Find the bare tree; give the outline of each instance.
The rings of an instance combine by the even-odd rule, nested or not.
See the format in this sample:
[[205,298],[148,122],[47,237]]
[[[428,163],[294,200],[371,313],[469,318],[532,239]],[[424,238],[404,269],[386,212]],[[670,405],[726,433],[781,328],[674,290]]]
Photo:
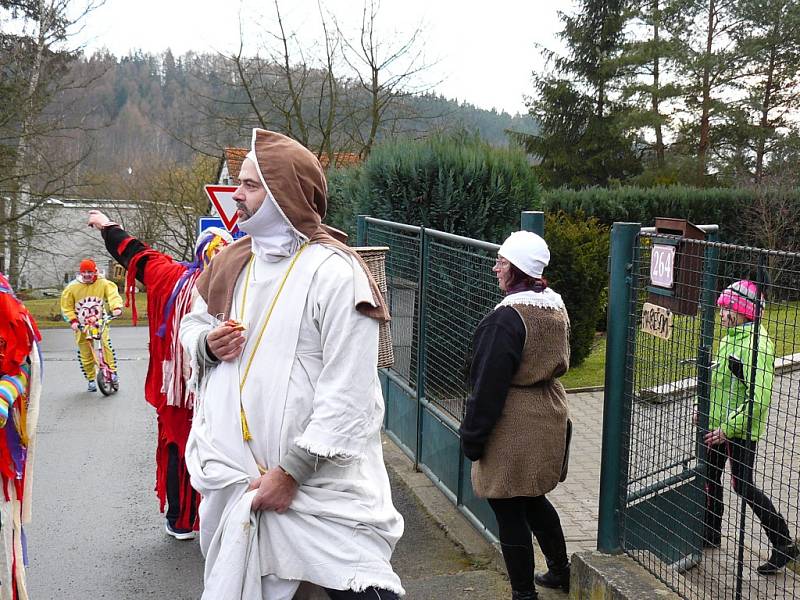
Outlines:
[[424,59],[422,39],[423,29],[418,25],[409,35],[396,38],[387,38],[381,35],[378,25],[380,0],[364,0],[359,36],[357,41],[350,40],[342,31],[341,24],[337,22],[337,28],[346,48],[345,59],[353,71],[359,88],[366,93],[367,100],[362,113],[362,122],[356,122],[350,131],[359,138],[361,155],[368,155],[374,145],[381,127],[394,131],[399,121],[409,117],[402,112],[402,100],[412,94],[420,94],[429,90],[430,86],[421,84],[416,78],[431,67]]
[[66,79],[66,66],[76,55],[75,49],[68,48],[69,38],[77,32],[85,18],[99,3],[94,0],[86,0],[80,5],[74,0],[1,0],[0,5],[0,19],[18,34],[2,33],[2,66],[7,84],[0,90],[3,115],[0,119],[0,141],[2,145],[2,161],[0,165],[0,220],[4,265],[12,284],[16,285],[19,277],[24,239],[17,222],[39,209],[49,194],[64,192],[67,176],[85,156],[66,158],[48,151],[54,139],[68,135],[70,125],[48,117],[47,106],[60,93],[82,84]]
[[142,159],[132,170],[132,176],[112,176],[94,191],[100,194],[112,190],[122,199],[115,202],[118,214],[125,214],[123,226],[139,239],[180,260],[191,260],[197,233],[197,221],[199,217],[207,214],[208,201],[203,186],[213,180],[218,161],[210,157],[198,155],[192,163],[187,165],[153,156]]
[[318,0],[318,16],[322,34],[318,40],[308,41],[293,28],[279,0],[273,0],[269,25],[259,25],[258,30],[268,32],[258,44],[247,38],[244,26],[240,27],[239,47],[235,53],[222,56],[230,78],[222,83],[224,94],[197,94],[199,131],[212,129],[205,140],[193,140],[188,142],[193,148],[217,155],[232,132],[240,139],[254,126],[277,130],[294,138],[333,164],[338,151],[345,151],[367,155],[381,135],[390,135],[402,129],[402,123],[413,116],[402,102],[410,95],[426,91],[429,87],[417,83],[417,76],[430,66],[423,62],[422,31],[419,27],[406,37],[394,35],[393,42],[382,42],[378,26],[379,4],[374,0],[366,0],[357,32],[352,40],[345,39],[345,26],[326,10],[322,0]]
[[797,202],[796,195],[797,183],[795,173],[785,173],[761,180],[758,184],[745,183],[744,187],[752,192],[753,201],[742,216],[742,223],[749,242],[754,246],[784,251],[792,254],[770,253],[767,258],[771,281],[776,291],[780,291],[782,277],[796,271],[797,262],[793,255],[800,250],[800,206]]

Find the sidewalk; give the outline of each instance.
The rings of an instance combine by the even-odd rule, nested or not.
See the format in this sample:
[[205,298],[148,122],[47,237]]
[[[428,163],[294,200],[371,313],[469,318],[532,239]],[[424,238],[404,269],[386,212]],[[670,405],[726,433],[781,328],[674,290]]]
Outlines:
[[[451,598],[472,598],[476,600],[508,600],[511,595],[499,549],[488,542],[423,473],[413,471],[413,462],[392,442],[384,436],[384,457],[392,481],[393,501],[406,520],[406,531],[395,552],[393,563],[405,586],[408,600],[443,600]],[[574,427],[569,476],[550,496],[562,519],[569,553],[595,549],[596,543],[603,398],[601,393],[569,394]],[[542,600],[565,600],[568,596],[558,591],[539,589]],[[537,548],[537,569],[544,568],[544,560]]]
[[559,512],[567,543],[569,553],[596,549],[599,508],[600,468],[602,441],[603,407],[603,391],[568,394],[573,430],[568,477],[566,481],[558,486],[548,497]]

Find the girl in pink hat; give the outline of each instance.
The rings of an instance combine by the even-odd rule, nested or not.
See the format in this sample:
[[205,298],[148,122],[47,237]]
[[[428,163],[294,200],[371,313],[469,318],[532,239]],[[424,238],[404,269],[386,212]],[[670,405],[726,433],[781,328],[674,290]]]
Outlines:
[[[764,308],[764,299],[756,284],[747,280],[740,280],[730,285],[721,293],[717,301],[720,311],[721,326],[726,332],[720,343],[712,368],[709,419],[709,430],[704,439],[709,446],[706,501],[704,547],[718,547],[721,542],[722,519],[724,508],[721,480],[726,461],[730,461],[732,486],[736,494],[742,497],[759,520],[772,546],[772,551],[768,560],[756,569],[760,575],[769,575],[777,573],[798,556],[798,549],[790,535],[786,520],[777,510],[769,497],[754,484],[753,467],[757,451],[757,443],[765,431],[772,394],[774,371],[774,346],[763,326],[758,327],[758,351],[753,374],[753,351],[756,341],[756,319]],[[752,412],[749,406],[752,395]]]

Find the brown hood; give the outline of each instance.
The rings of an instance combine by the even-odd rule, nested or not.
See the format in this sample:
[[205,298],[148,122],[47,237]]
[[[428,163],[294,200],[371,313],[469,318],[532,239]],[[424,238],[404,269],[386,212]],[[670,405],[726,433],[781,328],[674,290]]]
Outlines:
[[[298,142],[284,135],[261,129],[254,129],[252,147],[257,157],[259,170],[278,206],[294,228],[312,243],[318,243],[337,248],[355,257],[368,277],[375,306],[365,303],[355,306],[358,311],[382,322],[389,321],[389,312],[375,280],[368,268],[358,254],[345,244],[346,234],[321,223],[327,211],[327,184],[324,172],[316,156]],[[197,289],[208,305],[208,313],[224,319],[229,318],[235,282],[251,256],[251,242],[249,238],[243,238],[225,249],[213,260],[197,281]]]

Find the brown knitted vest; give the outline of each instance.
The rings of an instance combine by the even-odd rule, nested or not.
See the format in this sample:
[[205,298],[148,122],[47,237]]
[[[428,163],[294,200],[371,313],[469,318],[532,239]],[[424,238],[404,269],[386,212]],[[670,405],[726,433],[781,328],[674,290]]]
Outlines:
[[566,310],[556,310],[520,304],[512,306],[520,315],[525,325],[526,335],[521,364],[513,378],[502,414],[491,434],[481,459],[472,465],[472,481],[475,492],[479,497],[496,498],[543,495],[554,489],[559,481],[565,454],[567,421],[569,414],[565,391],[557,378],[566,372],[569,364],[569,320]]

